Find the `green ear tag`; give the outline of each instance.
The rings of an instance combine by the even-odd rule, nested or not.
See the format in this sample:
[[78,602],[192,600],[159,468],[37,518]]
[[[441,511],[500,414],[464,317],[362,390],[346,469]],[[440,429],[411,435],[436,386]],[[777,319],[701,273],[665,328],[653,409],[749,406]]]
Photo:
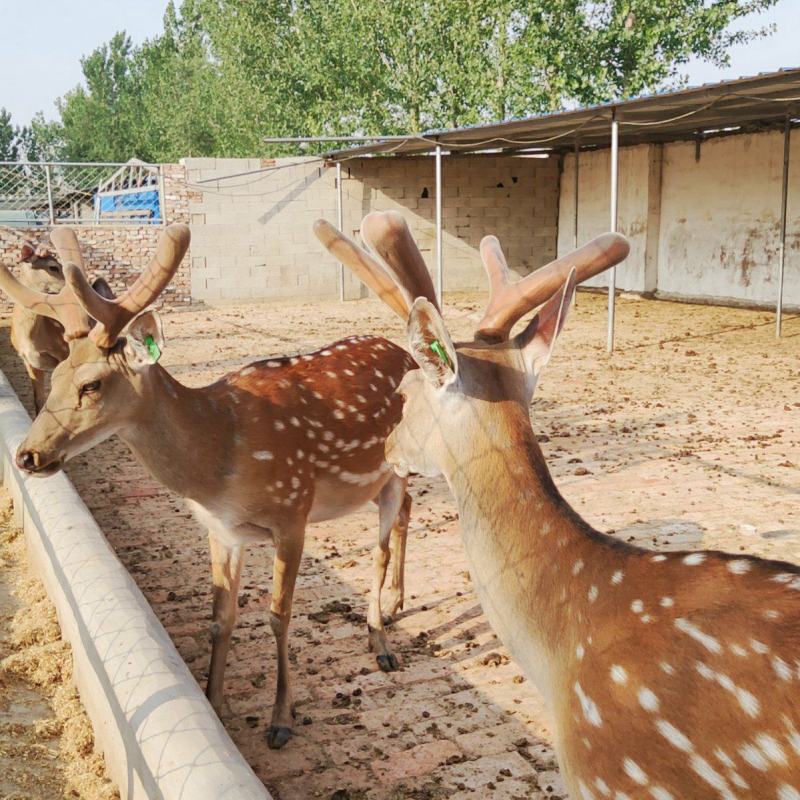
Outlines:
[[151,335],[146,335],[144,341],[145,345],[154,363],[157,363],[162,354],[160,348]]
[[430,346],[431,349],[448,368],[453,372],[453,367],[449,357],[443,346],[439,340],[433,340]]

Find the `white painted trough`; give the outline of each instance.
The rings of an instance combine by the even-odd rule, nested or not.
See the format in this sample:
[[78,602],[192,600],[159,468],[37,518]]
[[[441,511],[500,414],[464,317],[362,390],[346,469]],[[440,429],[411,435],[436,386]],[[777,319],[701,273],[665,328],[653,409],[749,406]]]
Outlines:
[[119,560],[68,478],[62,473],[43,479],[24,477],[14,465],[14,453],[30,427],[30,420],[5,376],[0,371],[0,444],[4,481],[13,496],[16,522],[25,531],[30,557],[56,608],[63,636],[72,646],[76,684],[93,726],[97,743],[105,755],[110,776],[117,783],[123,800],[269,800],[270,796],[247,764],[224,729],[144,597]]

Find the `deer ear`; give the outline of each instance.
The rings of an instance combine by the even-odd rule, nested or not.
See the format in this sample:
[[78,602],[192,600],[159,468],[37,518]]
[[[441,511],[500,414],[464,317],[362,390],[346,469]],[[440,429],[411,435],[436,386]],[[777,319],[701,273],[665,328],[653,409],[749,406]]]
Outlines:
[[20,258],[19,257],[20,262],[30,262],[35,253],[35,248],[31,242],[25,241],[21,247]]
[[140,314],[129,325],[126,336],[125,352],[130,363],[135,367],[142,367],[154,364],[159,360],[165,342],[161,320],[157,312],[150,310]]
[[416,299],[412,306],[407,326],[407,334],[410,352],[428,380],[440,389],[454,382],[458,376],[458,364],[456,351],[440,313],[430,301],[421,297]]
[[576,271],[573,267],[564,285],[540,309],[525,329],[516,336],[514,341],[523,356],[527,373],[537,376],[548,362],[554,349],[556,340],[564,325],[576,287]]

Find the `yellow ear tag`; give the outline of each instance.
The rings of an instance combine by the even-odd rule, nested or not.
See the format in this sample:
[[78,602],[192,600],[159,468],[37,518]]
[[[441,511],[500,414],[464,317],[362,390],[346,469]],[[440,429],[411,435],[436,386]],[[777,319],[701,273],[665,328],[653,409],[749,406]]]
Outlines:
[[151,335],[147,335],[144,339],[145,345],[154,363],[157,363],[162,354],[160,348]]
[[443,346],[439,340],[433,340],[430,346],[431,349],[448,368],[453,372],[453,367],[449,357]]

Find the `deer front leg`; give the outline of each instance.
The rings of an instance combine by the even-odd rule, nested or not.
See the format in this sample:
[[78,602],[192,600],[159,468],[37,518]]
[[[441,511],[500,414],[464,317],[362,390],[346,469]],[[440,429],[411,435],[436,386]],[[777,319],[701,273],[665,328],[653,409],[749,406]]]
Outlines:
[[[391,553],[390,548],[390,537],[394,531],[396,536],[404,539],[408,521],[406,498],[410,507],[410,499],[406,493],[406,480],[394,475],[382,488],[378,496],[379,516],[379,540],[373,551],[373,581],[368,614],[368,628],[370,649],[376,653],[377,662],[381,670],[388,672],[398,669],[399,662],[390,650],[385,632],[381,607],[381,594]],[[403,540],[401,553],[404,554],[405,545]],[[395,577],[399,573],[395,564]],[[399,574],[402,582],[402,565]]]
[[46,398],[45,380],[46,374],[44,370],[34,367],[26,361],[25,367],[31,381],[33,394],[34,416],[38,415],[44,405]]
[[267,744],[272,749],[280,749],[292,735],[293,709],[289,670],[288,633],[291,616],[293,593],[303,551],[305,528],[304,524],[293,530],[283,530],[276,539],[276,547],[273,571],[273,586],[270,619],[271,627],[275,637],[277,649],[277,678],[276,693],[270,727],[267,733]]
[[407,535],[412,501],[410,495],[406,492],[404,486],[404,496],[399,513],[392,529],[391,550],[392,578],[385,607],[387,618],[394,618],[404,606],[404,575]]
[[218,715],[221,715],[224,693],[224,676],[231,636],[237,613],[237,602],[243,555],[243,548],[239,546],[229,546],[221,543],[213,534],[209,534],[212,570],[213,590],[213,603],[211,633],[211,658],[206,693],[207,698]]

